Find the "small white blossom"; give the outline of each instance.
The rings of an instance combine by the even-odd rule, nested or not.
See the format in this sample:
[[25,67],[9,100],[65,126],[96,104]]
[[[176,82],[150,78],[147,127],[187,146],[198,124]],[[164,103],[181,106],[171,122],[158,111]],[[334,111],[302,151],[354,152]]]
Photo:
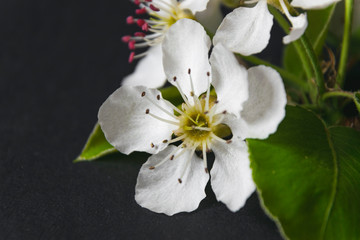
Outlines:
[[[240,53],[243,55],[251,55],[261,52],[268,44],[270,37],[270,33],[273,23],[273,17],[268,9],[267,4],[271,4],[277,7],[286,15],[292,26],[289,34],[283,38],[283,42],[287,44],[300,38],[306,30],[308,24],[306,13],[302,13],[297,16],[292,16],[289,12],[287,5],[288,4],[287,0],[244,0],[245,7],[239,7],[235,9],[225,17],[218,29],[214,37],[214,42],[215,44],[220,42],[234,52]],[[316,9],[326,7],[341,0],[293,0],[290,4],[295,7],[299,7],[305,9]]]
[[[166,77],[162,69],[162,57],[161,44],[168,29],[177,21],[184,18],[195,19],[195,14],[205,10],[209,0],[184,0],[180,1],[174,0],[132,0],[140,8],[136,10],[136,17],[132,16],[127,17],[127,23],[137,25],[142,30],[134,33],[131,37],[130,35],[122,37],[123,42],[127,43],[130,50],[129,62],[131,62],[135,59],[142,58],[138,64],[134,72],[125,78],[122,83],[124,85],[129,85],[133,86],[140,85],[145,85],[149,87],[156,88],[163,86],[166,80]],[[148,78],[146,82],[143,81],[144,78]]]
[[[255,189],[251,174],[247,146],[244,140],[248,138],[267,138],[269,134],[273,133],[285,115],[286,96],[281,77],[275,70],[264,66],[253,67],[247,70],[238,63],[234,55],[220,44],[214,46],[209,61],[208,54],[212,43],[201,25],[193,20],[183,19],[178,21],[169,29],[163,43],[164,70],[169,82],[177,87],[184,101],[180,109],[163,98],[158,90],[140,86],[122,86],[107,99],[99,110],[99,123],[108,141],[122,153],[128,154],[134,151],[143,151],[153,154],[141,168],[137,180],[135,198],[138,204],[155,212],[171,215],[181,212],[194,211],[205,196],[204,190],[211,174],[211,185],[217,199],[225,203],[231,211],[238,211]],[[209,171],[207,164],[207,154],[211,150],[215,156],[215,162]],[[210,95],[211,84],[216,92],[216,96]],[[224,139],[225,135],[232,135],[232,139]]]

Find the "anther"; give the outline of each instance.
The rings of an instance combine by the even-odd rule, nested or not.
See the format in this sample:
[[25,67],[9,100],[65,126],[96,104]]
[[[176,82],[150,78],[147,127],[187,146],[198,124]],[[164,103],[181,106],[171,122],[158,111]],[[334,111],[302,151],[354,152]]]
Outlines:
[[148,114],[150,113],[150,110],[148,109],[146,109],[145,113]]
[[188,71],[188,74],[191,74],[191,69],[189,67]]
[[135,52],[131,52],[129,56],[128,62],[131,63],[133,62],[135,56]]
[[136,32],[135,31],[134,36],[139,37],[144,37],[147,35],[145,33],[141,32]]
[[227,140],[226,143],[228,144],[232,143],[232,140]]
[[207,76],[210,76],[210,72],[207,72]]
[[143,93],[142,91],[141,97],[144,97],[146,94],[145,90]]
[[126,35],[128,36],[124,36],[123,35],[122,40],[124,43],[128,43],[131,39],[131,36]]
[[208,173],[209,172],[207,167],[206,169],[205,167],[205,173]]
[[136,8],[135,13],[139,15],[144,14],[146,14],[147,13],[146,8],[140,8],[142,9],[137,9]]
[[179,177],[178,181],[181,185],[182,181]]
[[176,81],[177,79],[177,77],[175,75],[173,78],[173,81]]
[[151,148],[154,148],[155,146],[152,142],[151,144]]
[[160,9],[156,7],[152,4],[150,4],[150,9],[156,12],[160,11]]
[[135,50],[135,42],[136,41],[132,40],[128,42],[128,48],[131,50]]
[[204,113],[205,115],[209,113],[209,111],[205,111]]
[[149,169],[152,170],[156,168],[154,166],[150,166]]
[[157,95],[157,100],[160,100],[160,95]]
[[228,112],[225,110],[221,113],[226,114]]
[[162,143],[167,143],[169,141],[166,139],[162,141],[164,142]]
[[217,100],[213,102],[216,104],[218,104],[220,102]]
[[128,16],[126,19],[127,24],[133,24],[134,22],[134,18],[132,16]]
[[195,95],[193,91],[191,91],[190,94],[192,97]]
[[171,155],[170,160],[173,160],[174,159],[174,155]]

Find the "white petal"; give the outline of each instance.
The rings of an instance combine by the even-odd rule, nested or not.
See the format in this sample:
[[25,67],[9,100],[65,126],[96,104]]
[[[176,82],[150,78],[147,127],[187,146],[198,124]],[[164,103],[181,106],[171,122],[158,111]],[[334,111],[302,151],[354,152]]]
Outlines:
[[207,4],[209,0],[184,0],[180,2],[180,8],[185,9],[189,9],[194,15],[197,12],[204,11],[206,8]]
[[240,112],[242,108],[243,103],[248,99],[248,87],[247,70],[243,66],[239,64],[233,53],[228,50],[221,43],[216,45],[213,49],[210,59],[211,66],[212,70],[212,84],[215,89],[219,103],[217,107],[217,112],[221,112],[225,110],[230,113],[240,116]]
[[185,95],[190,99],[191,85],[190,76],[189,78],[188,69],[191,69],[191,74],[194,85],[194,92],[198,97],[201,93],[205,92],[208,86],[207,72],[210,72],[210,65],[208,59],[208,54],[211,42],[204,29],[199,23],[189,19],[181,19],[171,26],[163,42],[163,61],[165,74],[170,82],[176,86],[173,79],[176,75],[177,81]]
[[[142,86],[133,87],[131,86],[122,86],[113,93],[101,106],[98,114],[99,122],[107,140],[122,153],[128,154],[134,151],[145,151],[149,153],[156,153],[164,149],[168,145],[162,141],[171,139],[172,131],[179,127],[157,119],[144,112],[149,109],[151,113],[159,117],[173,121],[177,121],[165,113],[148,100],[148,98],[153,100],[157,104],[169,112],[173,112],[166,104],[166,100],[161,99],[157,101],[157,96],[162,94],[158,90],[152,89],[148,89]],[[146,92],[146,97],[142,97],[142,92]]]
[[295,7],[299,7],[305,9],[318,9],[325,8],[334,3],[341,1],[342,0],[293,0],[291,3],[291,5]]
[[152,170],[148,168],[153,166],[168,156],[177,147],[170,145],[163,151],[150,157],[146,163],[141,167],[137,181],[135,199],[139,205],[157,213],[164,213],[168,215],[172,215],[181,212],[189,212],[195,210],[198,206],[200,202],[206,195],[204,190],[209,178],[209,175],[205,173],[203,161],[194,154],[187,167],[181,183],[179,183],[178,179],[181,175],[183,170],[186,166],[186,162],[190,157],[192,151],[188,150],[179,157],[172,160],[167,160],[166,162]]
[[250,8],[246,7],[241,7],[237,8],[227,15],[219,27],[213,39],[215,45],[220,42],[229,49],[234,52],[240,53],[244,55],[249,55],[261,52],[268,44],[270,37],[270,33],[273,23],[273,17],[268,10],[266,0],[260,0],[255,7]]
[[289,44],[289,43],[298,39],[303,35],[307,27],[308,23],[307,18],[307,14],[299,14],[301,15],[295,17],[290,14],[283,0],[281,0],[279,1],[284,12],[284,13],[287,17],[291,23],[292,26],[289,35],[285,36],[283,39],[283,43],[285,44]]
[[288,44],[300,38],[304,33],[308,25],[307,16],[306,12],[296,17],[293,17],[289,18],[289,22],[290,21],[292,25],[291,30],[289,34],[283,38],[283,42],[284,44]]
[[251,67],[248,71],[249,83],[249,99],[244,103],[242,112],[241,113],[241,120],[243,120],[241,126],[243,134],[246,138],[258,138],[263,139],[268,137],[268,136],[276,131],[279,124],[285,116],[286,95],[283,83],[281,78],[277,71],[269,67],[262,66]]
[[243,120],[233,114],[225,114],[222,123],[228,126],[231,130],[233,137],[233,138],[237,138],[241,140],[245,140],[246,138],[244,127],[246,127]]
[[219,142],[212,145],[212,149],[215,155],[215,161],[210,173],[211,175],[211,185],[218,201],[225,203],[228,208],[233,212],[237,211],[242,207],[243,207],[247,199],[255,190],[255,185],[252,179],[252,173],[246,144],[242,141],[234,137],[233,140],[230,144]]
[[195,17],[205,28],[213,33],[215,33],[215,32],[222,21],[223,17],[223,15],[220,7],[221,3],[221,0],[210,0],[205,10],[201,12],[196,13]]
[[166,81],[166,77],[163,69],[162,58],[162,53],[161,44],[149,48],[147,55],[139,61],[133,73],[124,78],[121,85],[132,86],[145,86],[149,88],[158,88],[163,86]]

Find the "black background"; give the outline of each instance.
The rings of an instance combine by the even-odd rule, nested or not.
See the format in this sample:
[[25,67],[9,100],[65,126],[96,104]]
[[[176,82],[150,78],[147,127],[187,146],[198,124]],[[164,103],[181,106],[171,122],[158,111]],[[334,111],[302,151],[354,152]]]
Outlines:
[[[217,202],[211,189],[207,188],[208,196],[193,213],[181,213],[171,217],[154,213],[137,205],[134,199],[136,178],[141,165],[146,159],[145,153],[127,157],[117,154],[101,161],[72,164],[72,160],[79,154],[89,134],[97,120],[97,111],[104,100],[119,87],[122,78],[133,71],[134,66],[127,63],[129,52],[126,45],[121,42],[121,36],[132,33],[132,28],[126,27],[125,17],[132,14],[135,8],[129,1],[119,0],[94,1],[28,0],[0,0],[0,189],[0,239],[204,239],[282,239],[275,225],[261,209],[256,192],[249,198],[245,207],[236,213],[230,212],[224,204]],[[266,59],[279,62],[281,35],[272,37],[273,44],[263,53]]]

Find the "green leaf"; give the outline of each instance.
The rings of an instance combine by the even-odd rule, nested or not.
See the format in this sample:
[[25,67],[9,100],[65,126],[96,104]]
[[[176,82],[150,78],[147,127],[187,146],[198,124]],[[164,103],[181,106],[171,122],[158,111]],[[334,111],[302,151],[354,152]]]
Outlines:
[[324,123],[311,112],[299,107],[287,107],[287,116],[280,125],[277,132],[265,140],[248,139],[248,143],[254,180],[257,186],[262,205],[271,217],[275,220],[284,236],[293,239],[360,239],[360,230],[358,226],[360,218],[360,133],[352,129],[342,128],[333,128],[329,130],[325,127]]
[[106,139],[98,123],[97,123],[94,128],[89,137],[80,155],[73,161],[75,162],[86,161],[90,161],[95,160],[111,153],[117,152],[117,151]]
[[[317,55],[320,54],[324,44],[328,29],[330,21],[335,9],[335,4],[325,9],[319,10],[311,10],[307,11],[308,23],[308,27],[305,33],[313,47]],[[297,53],[293,44],[289,44],[291,45],[286,46],[284,50],[283,61],[284,68],[296,75],[303,75],[304,71],[300,66],[302,66],[301,61]]]

